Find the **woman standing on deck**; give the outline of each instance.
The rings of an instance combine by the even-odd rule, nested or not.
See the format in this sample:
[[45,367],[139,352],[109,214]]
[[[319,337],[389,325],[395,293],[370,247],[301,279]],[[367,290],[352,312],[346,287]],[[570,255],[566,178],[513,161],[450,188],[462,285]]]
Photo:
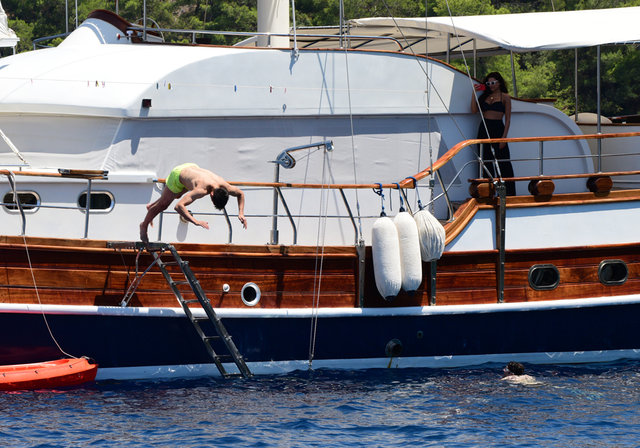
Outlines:
[[[475,89],[484,91],[476,101],[475,92],[472,96],[471,107],[472,113],[478,113],[478,103],[484,119],[480,124],[477,139],[496,138],[506,138],[509,130],[511,118],[511,99],[503,78],[498,72],[493,72],[484,77],[483,84],[475,85]],[[494,143],[491,145],[483,143],[481,156],[486,165],[488,170],[492,177],[496,177],[494,160],[498,160],[499,171],[502,178],[515,177],[510,157],[509,149],[507,143]],[[506,194],[511,197],[516,195],[515,182],[506,182]]]

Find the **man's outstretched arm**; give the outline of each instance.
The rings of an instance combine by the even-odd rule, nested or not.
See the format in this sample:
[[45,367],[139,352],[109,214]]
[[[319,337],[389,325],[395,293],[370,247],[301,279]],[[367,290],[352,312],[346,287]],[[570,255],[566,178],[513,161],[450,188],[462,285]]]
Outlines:
[[243,191],[237,187],[229,185],[231,186],[228,190],[229,195],[237,197],[238,207],[238,220],[242,223],[244,228],[247,229],[247,224],[246,219],[244,215],[244,211],[245,197]]
[[185,194],[176,205],[174,209],[181,216],[187,221],[204,228],[209,229],[208,222],[204,221],[199,221],[191,214],[187,208],[187,206],[194,202],[196,200],[203,197],[209,193],[204,189],[195,189]]

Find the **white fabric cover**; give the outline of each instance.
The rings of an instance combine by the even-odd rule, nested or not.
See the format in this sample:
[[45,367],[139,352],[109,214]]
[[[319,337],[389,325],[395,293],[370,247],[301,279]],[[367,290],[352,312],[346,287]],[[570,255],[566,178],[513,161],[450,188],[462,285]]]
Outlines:
[[400,254],[400,258],[402,278],[402,289],[408,292],[413,292],[417,290],[422,281],[422,265],[420,245],[417,224],[409,212],[400,212],[395,216],[394,221],[398,234]]
[[400,257],[400,249],[397,229],[392,219],[388,217],[380,217],[375,222],[372,229],[372,251],[375,281],[379,292],[386,300],[390,300],[397,296],[402,286],[402,277]]
[[444,228],[436,218],[426,209],[422,209],[415,214],[414,218],[417,225],[420,241],[420,247],[422,260],[426,262],[439,259],[441,257],[444,250],[446,234]]
[[[517,52],[576,48],[618,43],[640,42],[640,6],[605,9],[471,16],[404,18],[385,17],[354,19],[348,22],[349,35],[388,36],[397,39],[403,49],[419,54],[444,55],[448,48],[453,56],[462,49],[470,54],[475,49],[479,52],[494,52],[507,50]],[[398,43],[392,40],[373,40],[366,48],[400,50]],[[304,31],[304,33],[328,34],[340,32],[338,27],[323,27]],[[330,44],[324,41],[317,46],[326,46]],[[424,29],[428,22],[428,34]]]

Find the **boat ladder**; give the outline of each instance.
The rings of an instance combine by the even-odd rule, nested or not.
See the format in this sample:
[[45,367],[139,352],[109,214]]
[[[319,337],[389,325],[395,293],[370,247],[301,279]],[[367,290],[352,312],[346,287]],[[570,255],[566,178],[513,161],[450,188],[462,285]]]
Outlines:
[[[245,361],[219,317],[216,313],[195,275],[191,269],[188,262],[182,259],[173,245],[164,243],[151,243],[144,245],[140,241],[134,244],[129,242],[127,248],[145,249],[151,254],[173,292],[203,343],[209,355],[224,378],[244,377],[248,378],[253,376]],[[179,289],[179,285],[188,285],[195,295],[196,299],[185,299]],[[206,313],[206,317],[194,316],[189,304],[198,302]],[[229,354],[217,354],[211,343],[220,340],[223,342]],[[174,280],[168,267],[177,266],[186,280]],[[223,361],[233,360],[240,373],[231,373],[224,368]],[[208,321],[211,323],[217,334],[207,334],[201,323]],[[168,250],[174,260],[165,262],[161,257]],[[124,248],[123,244],[116,242],[109,242],[107,247]]]

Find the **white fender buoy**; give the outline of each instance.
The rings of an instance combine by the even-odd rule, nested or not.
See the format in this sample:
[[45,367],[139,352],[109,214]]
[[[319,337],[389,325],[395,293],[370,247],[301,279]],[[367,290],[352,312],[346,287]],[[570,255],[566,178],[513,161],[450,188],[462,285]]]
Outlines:
[[444,250],[446,236],[444,228],[436,218],[425,208],[415,213],[414,218],[418,228],[421,255],[423,261],[428,262],[439,259],[441,257]]
[[413,292],[417,290],[422,281],[422,267],[421,252],[417,225],[410,213],[402,211],[395,216],[394,221],[398,234],[400,253],[400,258],[402,281],[402,288],[408,292]]
[[377,288],[381,295],[387,300],[391,300],[398,295],[402,285],[402,275],[401,270],[399,241],[396,226],[391,218],[384,216],[377,219],[374,224],[372,230],[372,251],[374,270],[374,275]]

